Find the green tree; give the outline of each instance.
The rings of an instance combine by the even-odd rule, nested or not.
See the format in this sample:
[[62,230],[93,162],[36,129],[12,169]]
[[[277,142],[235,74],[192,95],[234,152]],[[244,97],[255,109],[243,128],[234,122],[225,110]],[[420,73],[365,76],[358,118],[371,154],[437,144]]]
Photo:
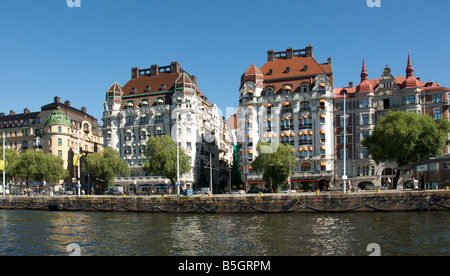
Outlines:
[[[144,166],[144,170],[150,174],[163,176],[169,179],[175,190],[176,179],[177,175],[177,146],[175,141],[169,136],[166,135],[161,137],[152,137],[148,139],[146,151],[147,161]],[[190,158],[180,146],[179,151],[179,165],[180,175],[188,173],[191,169]]]
[[[415,113],[399,111],[390,112],[383,118],[378,121],[372,134],[362,141],[362,145],[367,148],[368,152],[377,163],[389,161],[396,162],[399,167],[408,164],[426,160],[432,157],[437,157],[442,155],[442,150],[445,145],[448,132],[450,131],[450,124],[447,120],[443,119],[436,121],[429,115],[419,115]],[[400,174],[398,170],[393,185],[396,188]]]
[[291,146],[289,145],[273,143],[266,143],[260,142],[257,146],[257,150],[258,154],[257,158],[252,162],[252,166],[255,171],[259,172],[263,172],[263,179],[268,186],[272,180],[272,186],[273,190],[278,190],[278,186],[286,184],[289,176],[289,156],[291,156],[291,171],[295,170],[296,164],[296,158]]
[[[15,174],[14,170],[15,164],[19,158],[19,157],[18,153],[15,150],[7,148],[5,150],[5,158],[7,163],[6,170],[5,174],[7,178],[12,178],[16,175]],[[4,159],[3,158],[3,150],[0,146],[0,160]]]
[[30,149],[24,153],[19,156],[12,169],[12,173],[26,180],[27,186],[30,180],[43,181],[45,174],[46,181],[50,182],[55,183],[68,176],[68,171],[63,168],[63,161],[60,157],[49,154],[45,154],[41,151],[35,151]]
[[103,150],[104,151],[88,154],[85,159],[84,170],[96,174],[98,178],[102,180],[106,187],[104,188],[114,186],[114,177],[117,175],[123,175],[127,176],[131,174],[131,170],[128,166],[127,162],[123,161],[120,157],[119,152],[115,150],[111,147],[108,147]]
[[46,181],[50,183],[57,183],[61,180],[67,177],[68,177],[69,173],[68,170],[63,167],[63,159],[58,156],[56,156],[52,154],[48,154],[46,155],[45,156],[45,161],[41,164],[43,170],[45,174]]

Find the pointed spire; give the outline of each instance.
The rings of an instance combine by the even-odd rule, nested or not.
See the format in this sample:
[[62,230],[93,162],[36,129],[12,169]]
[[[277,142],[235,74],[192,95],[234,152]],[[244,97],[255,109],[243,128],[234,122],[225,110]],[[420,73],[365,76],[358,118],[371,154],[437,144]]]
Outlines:
[[412,66],[411,63],[410,53],[408,50],[408,60],[406,72],[406,78],[411,77],[413,77],[413,71],[414,71]]
[[362,82],[368,79],[368,74],[366,69],[365,60],[363,57],[363,65],[361,75],[361,82]]

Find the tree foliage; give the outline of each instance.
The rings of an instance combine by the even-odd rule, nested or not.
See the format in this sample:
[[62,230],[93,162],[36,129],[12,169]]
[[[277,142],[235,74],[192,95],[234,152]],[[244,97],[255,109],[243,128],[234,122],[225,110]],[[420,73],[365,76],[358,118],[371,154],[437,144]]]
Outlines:
[[68,172],[63,166],[63,161],[60,157],[50,154],[45,154],[41,151],[28,150],[19,156],[13,164],[11,170],[11,174],[25,179],[28,185],[30,180],[40,181],[44,181],[44,175],[47,182],[52,183],[56,183],[64,178],[68,176]]
[[[362,141],[362,145],[367,148],[368,152],[377,163],[389,161],[395,162],[400,166],[425,160],[442,155],[442,150],[445,145],[448,134],[450,130],[450,124],[447,120],[443,119],[436,121],[429,115],[419,115],[415,113],[399,111],[390,112],[383,118],[378,121],[372,134]],[[394,187],[396,187],[399,175],[397,172],[397,176],[394,182]]]
[[115,150],[111,147],[106,147],[103,151],[87,155],[85,159],[85,171],[96,174],[98,178],[102,180],[106,187],[114,186],[114,177],[117,175],[124,175],[128,176],[131,172],[131,170],[128,166],[127,162],[123,161],[120,157],[119,152]]
[[289,176],[289,156],[291,156],[291,172],[295,169],[296,165],[296,161],[295,154],[292,150],[292,146],[288,145],[273,143],[266,143],[260,142],[257,146],[257,150],[258,154],[257,158],[252,162],[252,166],[255,171],[259,172],[263,172],[263,178],[267,185],[272,181],[272,189],[277,190],[279,185],[283,185],[286,184]]
[[[18,153],[15,150],[7,148],[5,150],[5,159],[7,163],[6,170],[5,175],[6,173],[6,177],[12,178],[15,174],[14,168],[15,166],[15,164],[19,158],[19,157]],[[0,146],[0,160],[4,159],[3,158],[3,150]]]
[[[177,146],[175,141],[169,136],[165,135],[160,137],[150,137],[147,142],[146,154],[147,156],[147,161],[144,167],[145,171],[153,175],[163,176],[169,179],[174,186],[177,175]],[[191,168],[189,157],[180,146],[179,153],[180,175],[188,173]]]
[[450,123],[444,119],[435,122],[431,116],[425,115],[420,115],[409,112],[397,111],[395,112],[390,112],[383,118],[378,121],[372,134],[362,141],[363,146],[367,148],[369,153],[376,162],[394,161],[400,166],[429,159],[431,157],[436,157],[442,155],[442,150],[445,145],[447,135],[450,130]]

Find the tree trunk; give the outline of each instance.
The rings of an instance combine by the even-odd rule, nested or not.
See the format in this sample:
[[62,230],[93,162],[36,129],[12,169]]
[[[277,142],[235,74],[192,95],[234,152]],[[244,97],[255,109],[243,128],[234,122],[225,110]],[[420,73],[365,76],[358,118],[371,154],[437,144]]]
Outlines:
[[393,189],[397,189],[398,179],[399,181],[400,175],[401,170],[397,170],[396,175],[393,182]]

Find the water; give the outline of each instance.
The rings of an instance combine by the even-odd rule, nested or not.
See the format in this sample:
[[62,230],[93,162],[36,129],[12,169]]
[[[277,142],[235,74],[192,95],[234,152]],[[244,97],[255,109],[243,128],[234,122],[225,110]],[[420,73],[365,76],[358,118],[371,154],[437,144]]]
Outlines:
[[[375,243],[379,245],[381,255],[450,255],[450,212],[394,213],[301,214],[181,214],[135,213],[69,212],[57,212],[18,210],[0,210],[0,255],[59,255],[66,256],[72,253],[78,253],[84,256],[91,255],[105,255],[109,256],[128,255],[173,256],[248,256],[359,255],[366,256],[372,253],[367,250],[367,245]],[[80,247],[78,252],[68,251],[70,243]]]

